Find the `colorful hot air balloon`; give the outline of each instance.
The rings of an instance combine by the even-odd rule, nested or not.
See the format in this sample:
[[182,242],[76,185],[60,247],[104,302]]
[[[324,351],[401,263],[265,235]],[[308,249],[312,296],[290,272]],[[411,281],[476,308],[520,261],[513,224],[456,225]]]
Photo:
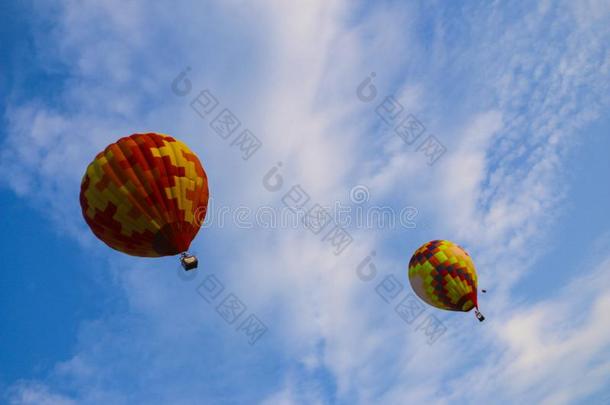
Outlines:
[[156,257],[182,254],[182,262],[185,269],[197,267],[197,260],[186,252],[204,220],[209,197],[207,176],[197,156],[183,143],[170,136],[156,133],[141,133],[122,138],[107,147],[89,164],[81,184],[80,201],[84,218],[94,234],[111,248],[133,256]]
[[477,297],[477,274],[472,260],[466,251],[459,246],[447,240],[436,240],[426,243],[416,250],[409,263],[409,281],[414,291],[422,300],[431,305],[441,309],[467,312],[474,308],[476,316],[481,321],[485,319],[478,310]]

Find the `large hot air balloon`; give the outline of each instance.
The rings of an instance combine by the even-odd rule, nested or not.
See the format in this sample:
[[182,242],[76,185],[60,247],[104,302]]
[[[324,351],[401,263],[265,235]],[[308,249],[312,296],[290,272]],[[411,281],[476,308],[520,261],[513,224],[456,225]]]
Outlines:
[[416,250],[409,263],[409,281],[416,294],[428,304],[441,309],[467,312],[474,308],[476,316],[481,321],[485,320],[483,316],[478,310],[477,295],[477,274],[472,260],[466,251],[458,245],[446,240],[435,240],[426,243]]
[[197,156],[183,143],[170,136],[156,133],[139,133],[119,139],[97,155],[87,168],[81,184],[80,201],[84,218],[94,234],[111,248],[133,256],[156,257],[181,254],[182,265],[187,270],[197,266],[197,259],[186,252],[205,218],[209,196],[207,176]]

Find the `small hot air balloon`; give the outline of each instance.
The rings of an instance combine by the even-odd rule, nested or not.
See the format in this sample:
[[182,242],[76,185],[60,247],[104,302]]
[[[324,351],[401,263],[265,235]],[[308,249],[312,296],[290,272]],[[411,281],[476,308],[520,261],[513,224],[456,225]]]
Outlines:
[[94,234],[109,247],[130,255],[144,257],[157,257],[181,254],[181,262],[186,271],[197,267],[197,258],[186,252],[205,218],[209,196],[207,176],[197,156],[183,143],[170,136],[156,133],[138,133],[120,139],[100,152],[89,165],[81,183],[80,202],[84,218]]
[[435,240],[426,243],[416,250],[409,263],[409,280],[412,288],[417,295],[428,304],[441,309],[467,312],[474,308],[476,317],[482,322],[485,318],[478,310],[477,295],[477,274],[472,260],[467,252],[459,246],[447,240]]

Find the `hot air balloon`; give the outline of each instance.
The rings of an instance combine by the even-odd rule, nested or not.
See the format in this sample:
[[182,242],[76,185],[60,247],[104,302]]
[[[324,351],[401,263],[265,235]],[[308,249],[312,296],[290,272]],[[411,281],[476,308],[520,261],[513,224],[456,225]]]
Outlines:
[[477,274],[472,260],[467,252],[459,246],[447,240],[435,240],[426,243],[417,249],[410,260],[408,273],[411,286],[414,291],[423,301],[435,307],[446,310],[467,312],[474,308],[476,317],[482,322],[485,318],[478,310],[477,295]]
[[157,257],[181,254],[180,260],[186,271],[198,266],[197,258],[187,252],[192,241],[198,232],[205,218],[209,196],[207,176],[198,158],[185,144],[170,136],[157,133],[137,133],[120,139],[108,146],[94,158],[87,168],[81,183],[80,202],[84,218],[94,234],[109,247],[130,255],[144,257]]

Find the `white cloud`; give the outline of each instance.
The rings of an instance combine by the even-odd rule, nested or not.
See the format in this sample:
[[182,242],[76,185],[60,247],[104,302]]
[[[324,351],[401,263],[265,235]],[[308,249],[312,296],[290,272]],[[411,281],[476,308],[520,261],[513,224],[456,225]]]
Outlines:
[[8,398],[9,404],[22,405],[72,405],[77,403],[65,396],[53,393],[49,391],[48,387],[41,384],[17,384],[12,388]]
[[464,378],[455,380],[457,397],[468,397],[475,401],[492,398],[506,401],[521,398],[534,402],[559,404],[580,402],[585,398],[607,386],[610,367],[610,328],[605,320],[610,304],[610,257],[596,267],[588,276],[576,279],[554,297],[529,307],[517,306],[511,312],[507,320],[495,328],[495,353],[503,353],[498,357],[494,356]]

